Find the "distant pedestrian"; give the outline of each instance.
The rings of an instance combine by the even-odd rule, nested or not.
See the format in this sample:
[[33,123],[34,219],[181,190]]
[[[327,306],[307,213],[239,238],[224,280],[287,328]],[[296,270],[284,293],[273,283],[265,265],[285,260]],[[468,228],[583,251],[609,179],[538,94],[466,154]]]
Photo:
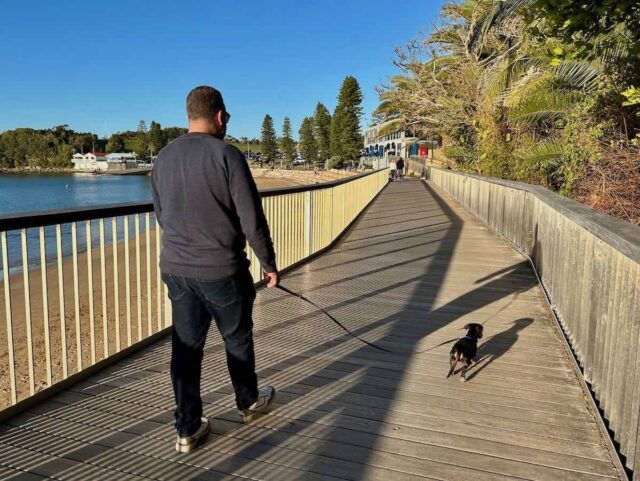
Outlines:
[[396,180],[397,176],[397,165],[395,160],[390,160],[389,163],[390,171],[390,175],[392,180]]
[[400,180],[403,180],[404,176],[404,169],[405,165],[403,160],[401,157],[396,163],[397,169],[397,173],[398,175]]
[[223,141],[230,116],[227,111],[221,93],[207,85],[192,89],[187,98],[188,132],[167,145],[159,154],[152,173],[152,192],[157,221],[163,229],[160,269],[171,300],[173,328],[172,336],[171,375],[176,404],[175,421],[177,436],[175,447],[178,452],[190,452],[210,430],[208,418],[202,416],[202,403],[200,390],[203,350],[212,317],[224,341],[228,369],[234,390],[237,408],[247,423],[258,413],[268,412],[275,396],[275,389],[269,385],[258,389],[254,353],[252,310],[256,294],[245,249],[247,239],[260,262],[268,287],[274,287],[280,282],[271,235],[263,210],[260,197],[245,157],[238,149]]

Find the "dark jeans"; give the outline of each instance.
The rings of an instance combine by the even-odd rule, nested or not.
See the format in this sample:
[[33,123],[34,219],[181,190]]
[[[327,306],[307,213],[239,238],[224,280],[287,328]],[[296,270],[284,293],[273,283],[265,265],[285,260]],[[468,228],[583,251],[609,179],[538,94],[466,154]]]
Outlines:
[[180,436],[188,436],[196,432],[201,423],[202,407],[200,388],[203,349],[212,317],[224,340],[228,369],[234,389],[238,409],[247,409],[258,397],[252,329],[252,309],[256,294],[252,277],[248,271],[243,271],[231,277],[209,281],[162,274],[162,278],[167,286],[172,306],[173,331],[172,338],[171,378],[177,407],[175,411],[176,429]]

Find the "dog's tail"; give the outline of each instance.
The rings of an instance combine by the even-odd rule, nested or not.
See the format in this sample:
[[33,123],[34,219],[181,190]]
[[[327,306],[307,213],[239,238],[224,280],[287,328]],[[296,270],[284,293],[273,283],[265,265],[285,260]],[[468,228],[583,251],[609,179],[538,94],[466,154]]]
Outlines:
[[450,366],[451,364],[450,370],[445,378],[449,378],[454,372],[458,361],[458,357],[456,353],[451,353],[450,358]]

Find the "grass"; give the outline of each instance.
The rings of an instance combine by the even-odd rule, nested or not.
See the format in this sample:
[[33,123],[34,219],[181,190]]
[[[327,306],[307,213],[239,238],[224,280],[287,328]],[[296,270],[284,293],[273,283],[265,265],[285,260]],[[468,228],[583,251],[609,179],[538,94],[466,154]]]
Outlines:
[[261,154],[262,150],[262,146],[260,145],[255,145],[249,144],[249,146],[245,143],[235,143],[233,142],[229,144],[232,145],[239,149],[242,152],[246,154],[247,150],[247,146],[248,147],[250,152],[256,152],[254,153],[260,152]]

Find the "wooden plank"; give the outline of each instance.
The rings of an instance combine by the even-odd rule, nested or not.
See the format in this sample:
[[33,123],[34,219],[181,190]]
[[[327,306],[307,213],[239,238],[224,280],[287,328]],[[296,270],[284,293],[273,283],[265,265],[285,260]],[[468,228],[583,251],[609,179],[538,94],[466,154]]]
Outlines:
[[[250,427],[239,423],[226,369],[222,339],[212,331],[206,347],[202,383],[205,414],[213,419],[213,433],[201,449],[187,456],[173,452],[172,412],[174,405],[168,369],[170,345],[166,340],[153,345],[0,426],[0,448],[48,456],[47,475],[90,469],[91,477],[107,477],[111,473],[160,479],[389,480],[529,479],[598,480],[619,479],[549,315],[536,280],[522,258],[465,210],[418,182],[393,183],[334,249],[284,277],[284,283],[304,292],[363,337],[396,351],[394,355],[375,351],[348,336],[315,309],[276,290],[259,290],[254,316],[258,376],[262,381],[274,383],[280,392],[273,412]],[[486,323],[485,358],[467,384],[444,378],[451,344],[430,348],[464,333],[460,328],[474,320]],[[514,238],[521,235],[508,207],[520,208],[519,194],[502,195],[486,191],[497,204],[486,203],[492,223],[503,225]],[[470,185],[451,186],[463,190],[471,207],[483,199],[470,196]],[[572,266],[556,289],[569,289]],[[30,465],[18,457],[11,470]],[[569,236],[561,246],[570,250],[575,242]],[[345,221],[354,212],[344,209]],[[317,246],[325,241],[318,231]],[[336,202],[345,196],[336,191]]]

